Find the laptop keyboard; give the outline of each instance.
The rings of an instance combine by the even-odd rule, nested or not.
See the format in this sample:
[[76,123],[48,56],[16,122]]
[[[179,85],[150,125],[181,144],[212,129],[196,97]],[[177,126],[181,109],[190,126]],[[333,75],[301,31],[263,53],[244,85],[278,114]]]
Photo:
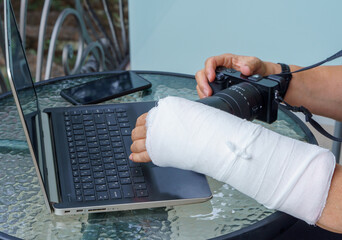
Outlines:
[[148,194],[145,181],[140,164],[128,160],[127,152],[124,144],[123,137],[130,137],[131,133],[131,127],[129,123],[125,109],[121,108],[107,108],[109,109],[83,110],[75,110],[64,112],[65,124],[74,183],[76,200],[81,201],[107,200],[112,199],[131,198],[148,197]]

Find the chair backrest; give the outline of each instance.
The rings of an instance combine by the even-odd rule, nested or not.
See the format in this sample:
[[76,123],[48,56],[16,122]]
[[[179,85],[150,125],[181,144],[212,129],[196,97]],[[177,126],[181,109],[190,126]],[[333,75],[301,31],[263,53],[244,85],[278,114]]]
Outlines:
[[[128,11],[128,0],[110,0],[92,1],[88,0],[58,1],[46,0],[42,1],[42,6],[28,6],[28,0],[12,1],[14,9],[19,17],[19,26],[22,39],[24,45],[28,56],[32,53],[37,56],[33,56],[31,62],[29,56],[30,67],[36,82],[53,77],[57,76],[106,70],[125,69],[129,62]],[[0,93],[7,91],[6,80],[0,70]],[[39,26],[33,26],[26,22],[36,18],[37,9],[40,16]],[[28,44],[33,41],[35,44]],[[36,48],[31,45],[36,45]]]

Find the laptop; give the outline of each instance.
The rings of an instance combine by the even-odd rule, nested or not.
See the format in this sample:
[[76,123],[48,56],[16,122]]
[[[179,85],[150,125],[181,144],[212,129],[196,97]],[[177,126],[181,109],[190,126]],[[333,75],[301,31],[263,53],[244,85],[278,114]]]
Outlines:
[[[134,127],[137,117],[155,107],[156,102],[145,102],[67,107],[41,109],[24,51],[11,4],[9,0],[4,0],[4,27],[6,66],[11,88],[23,127],[44,198],[49,211],[57,215],[128,210],[136,209],[161,207],[203,202],[210,199],[212,195],[205,176],[194,172],[171,168],[163,168],[156,166],[152,163],[138,164],[129,160],[131,140],[131,131]],[[88,76],[80,75],[80,78],[87,77],[100,78],[109,74],[116,74],[107,72]]]

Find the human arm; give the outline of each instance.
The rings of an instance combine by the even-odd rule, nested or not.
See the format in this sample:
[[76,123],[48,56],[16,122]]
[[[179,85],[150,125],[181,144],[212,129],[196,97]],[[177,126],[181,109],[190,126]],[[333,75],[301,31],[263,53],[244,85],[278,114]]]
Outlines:
[[[304,106],[314,114],[331,118],[342,121],[342,108],[340,107],[342,103],[342,66],[322,66],[313,69],[297,73],[294,73],[287,92],[285,96],[285,101],[294,106]],[[280,65],[275,63],[263,61],[258,58],[254,57],[241,56],[232,54],[225,54],[217,56],[211,57],[206,60],[204,69],[201,70],[196,73],[197,89],[200,98],[210,96],[212,92],[208,83],[214,81],[215,77],[215,67],[222,66],[229,68],[233,68],[241,72],[246,75],[259,74],[264,76],[274,74],[280,73],[281,69]],[[291,71],[296,71],[302,67],[295,65],[290,65]]]
[[[337,119],[342,121],[341,104],[342,90],[341,86],[342,80],[342,66],[323,66],[300,73],[294,73],[287,93],[284,99],[289,103],[296,106],[302,105],[309,109],[312,113]],[[238,70],[247,75],[256,74],[267,75],[280,73],[281,69],[279,64],[269,62],[265,62],[253,57],[246,57],[238,56],[234,61],[234,55],[224,55],[219,59],[210,58],[206,62],[205,68],[196,74],[196,79],[198,83],[197,89],[200,97],[206,97],[204,88],[209,86],[207,81],[213,81],[215,77],[214,71],[217,66],[224,66]],[[340,165],[336,165],[329,193],[326,204],[321,216],[316,224],[331,231],[338,232],[342,232],[342,187],[342,171]],[[135,161],[144,162],[151,160],[146,150],[146,140],[144,137],[144,132],[146,135],[145,116],[141,118],[137,127],[133,132],[132,137],[134,142],[132,146],[132,154],[130,158]],[[291,71],[294,71],[302,67],[294,65],[290,65]],[[211,95],[210,88],[207,95]]]

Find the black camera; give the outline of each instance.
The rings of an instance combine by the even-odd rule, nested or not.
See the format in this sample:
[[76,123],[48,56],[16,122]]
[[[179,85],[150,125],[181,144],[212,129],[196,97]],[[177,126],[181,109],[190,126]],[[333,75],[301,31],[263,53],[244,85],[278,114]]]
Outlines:
[[271,123],[277,120],[278,105],[277,98],[279,96],[284,96],[287,88],[287,82],[282,76],[274,75],[270,75],[266,77],[259,75],[246,76],[235,70],[221,67],[216,68],[216,79],[211,83],[209,83],[213,91],[213,96],[198,100],[198,102],[223,110],[241,118],[249,120],[257,119],[269,123]]

